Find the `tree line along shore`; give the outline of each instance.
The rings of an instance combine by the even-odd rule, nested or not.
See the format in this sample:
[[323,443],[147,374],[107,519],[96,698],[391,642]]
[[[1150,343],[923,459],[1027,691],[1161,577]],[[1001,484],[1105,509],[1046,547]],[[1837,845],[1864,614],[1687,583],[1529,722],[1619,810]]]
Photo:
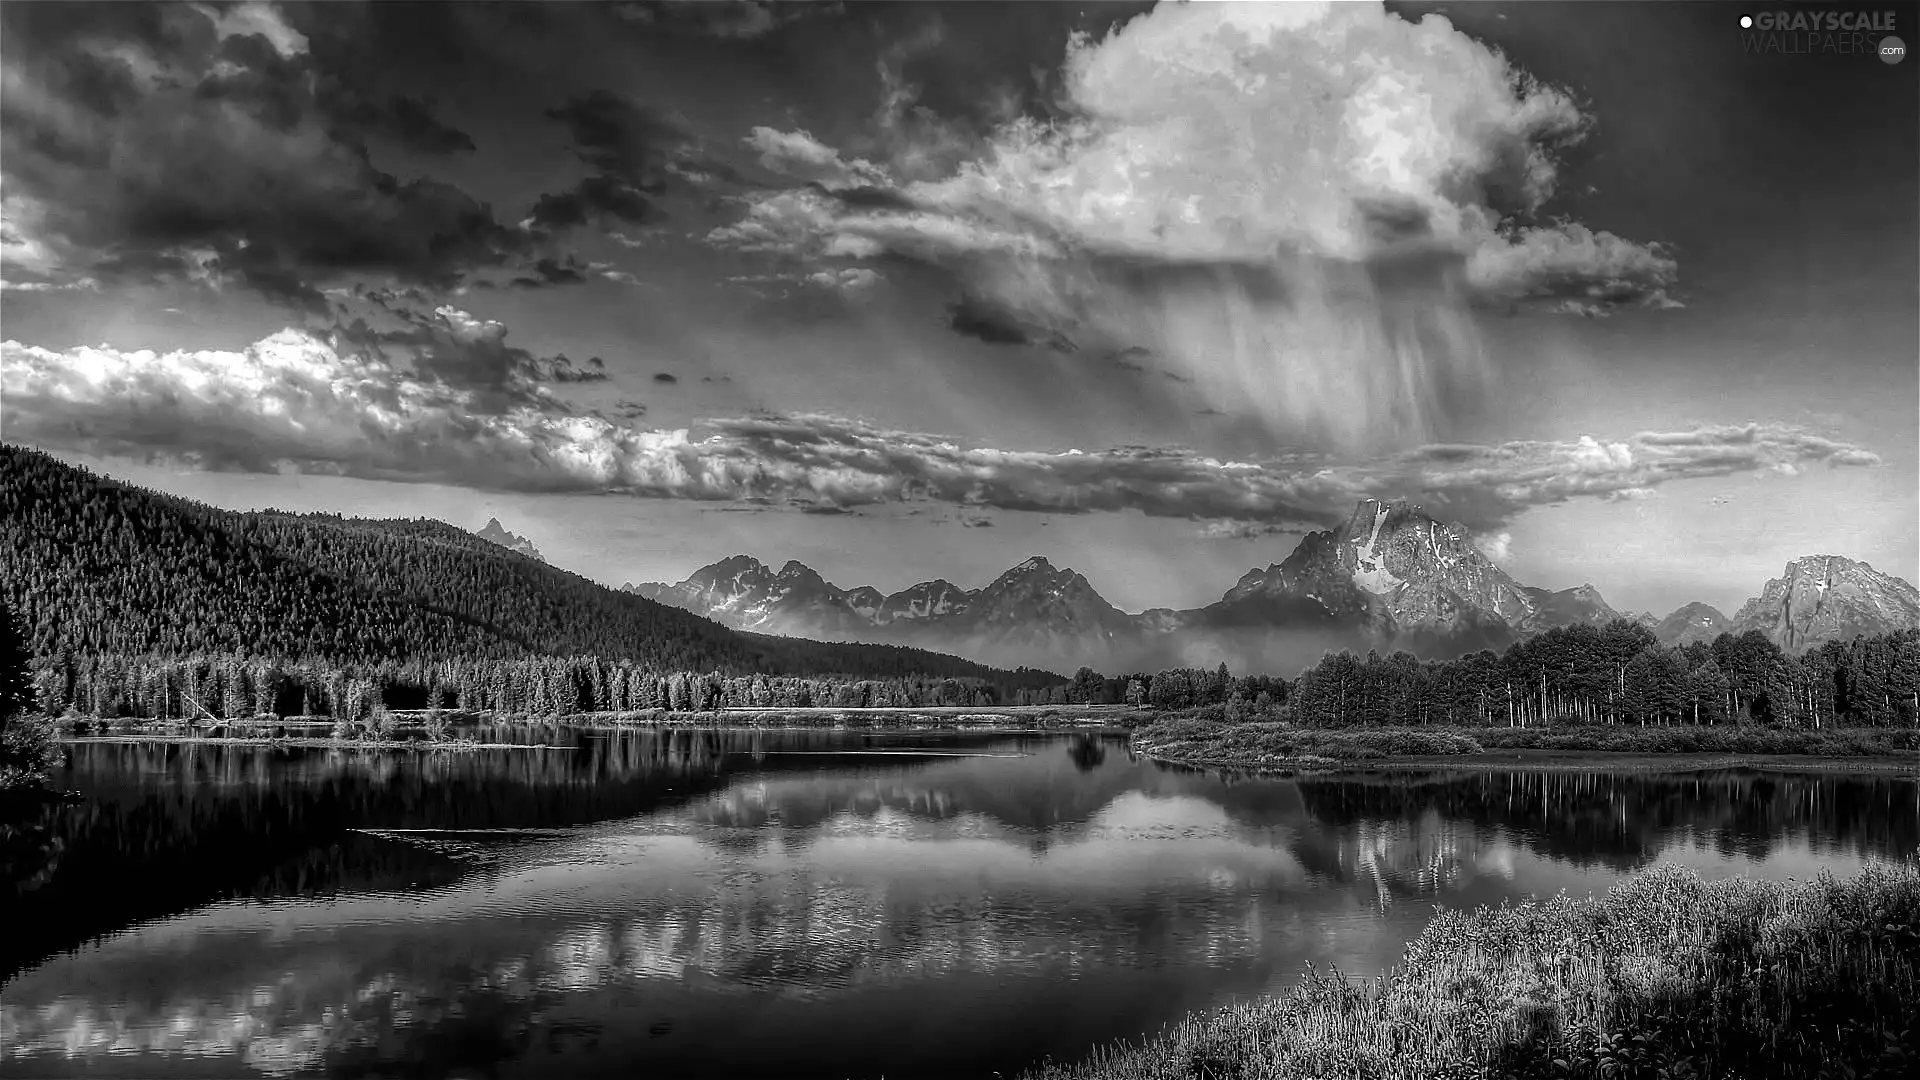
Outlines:
[[521,723],[823,725],[1068,723],[1092,721],[1135,730],[1141,747],[1166,760],[1253,767],[1304,760],[1475,754],[1513,750],[1855,755],[1915,752],[1916,690],[1920,690],[1920,630],[1827,643],[1796,658],[1755,633],[1663,649],[1636,623],[1605,626],[1557,629],[1511,647],[1504,655],[1481,653],[1447,662],[1420,662],[1407,655],[1333,653],[1295,678],[1232,675],[1224,665],[1109,677],[1086,668],[1051,685],[1004,687],[976,677],[916,675],[876,678],[666,671],[636,662],[595,657],[441,658],[354,664],[240,654],[32,656],[14,634],[16,696],[22,709],[61,719],[63,734],[207,734],[391,741],[400,736],[445,739],[453,727],[483,719]]
[[1920,629],[1826,643],[1794,657],[1756,631],[1678,647],[1660,647],[1644,627],[1621,619],[1607,626],[1558,628],[1516,644],[1500,655],[1485,651],[1445,662],[1420,661],[1406,653],[1331,653],[1296,677],[1233,675],[1225,666],[1106,676],[1085,667],[1069,679],[1023,669],[1017,686],[978,676],[905,672],[891,676],[675,670],[640,661],[593,656],[425,657],[365,663],[233,652],[28,654],[31,706],[46,714],[157,720],[321,715],[359,723],[382,711],[455,709],[499,715],[554,717],[585,713],[710,713],[731,710],[941,710],[1123,705],[1164,715],[1217,706],[1223,720],[1274,720],[1312,728],[1751,725],[1786,729],[1844,727],[1913,728],[1920,719]]

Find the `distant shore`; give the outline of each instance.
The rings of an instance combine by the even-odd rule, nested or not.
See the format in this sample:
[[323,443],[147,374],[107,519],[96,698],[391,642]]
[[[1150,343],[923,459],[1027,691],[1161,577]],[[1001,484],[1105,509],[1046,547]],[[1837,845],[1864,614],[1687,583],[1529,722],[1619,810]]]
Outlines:
[[1151,714],[1125,706],[807,707],[736,708],[704,712],[637,711],[563,714],[556,716],[484,713],[464,710],[392,710],[379,717],[342,724],[323,716],[270,716],[194,721],[64,716],[58,725],[61,743],[154,743],[405,750],[562,748],[544,744],[488,741],[470,734],[476,728],[542,731],[562,728],[588,730],[756,728],[771,730],[866,730],[892,732],[975,731],[1011,734],[1075,731],[1122,733],[1151,720]]
[[1236,723],[1188,716],[1163,718],[1133,733],[1133,747],[1151,759],[1168,764],[1261,773],[1393,768],[1622,768],[1789,764],[1797,768],[1870,768],[1876,770],[1920,770],[1920,736],[1908,729],[1858,728],[1813,730],[1752,727],[1615,727],[1304,729],[1273,722]]

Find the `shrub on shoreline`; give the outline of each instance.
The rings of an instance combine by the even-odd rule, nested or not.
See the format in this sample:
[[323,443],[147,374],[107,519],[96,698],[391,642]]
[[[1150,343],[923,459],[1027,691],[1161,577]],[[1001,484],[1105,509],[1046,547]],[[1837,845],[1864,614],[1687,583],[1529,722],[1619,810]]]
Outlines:
[[1785,882],[1736,878],[1710,882],[1683,868],[1660,865],[1592,898],[1561,897],[1488,909],[1443,912],[1408,948],[1401,964],[1379,979],[1356,981],[1311,970],[1291,992],[1184,1019],[1152,1042],[1100,1050],[1084,1063],[1042,1066],[1028,1080],[1198,1080],[1203,1077],[1306,1078],[1363,1076],[1377,1080],[1562,1077],[1904,1077],[1920,1049],[1920,1028],[1910,1006],[1920,993],[1920,868],[1910,866],[1868,869],[1852,879]]

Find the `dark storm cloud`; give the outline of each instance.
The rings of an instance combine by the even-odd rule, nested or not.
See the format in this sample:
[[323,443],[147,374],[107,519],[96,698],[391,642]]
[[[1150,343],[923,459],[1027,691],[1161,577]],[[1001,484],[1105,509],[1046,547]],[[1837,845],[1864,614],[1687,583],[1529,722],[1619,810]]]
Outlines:
[[679,377],[671,373],[664,372],[654,373],[652,378],[655,383],[671,385],[679,382]]
[[9,225],[30,243],[30,273],[81,275],[107,282],[161,278],[232,282],[317,312],[325,309],[319,285],[360,273],[437,287],[455,285],[476,269],[511,265],[530,253],[532,238],[497,221],[490,208],[452,184],[430,179],[402,180],[371,165],[365,139],[378,135],[432,153],[465,148],[472,140],[438,119],[427,101],[400,95],[363,98],[315,59],[306,36],[272,8],[196,8],[183,5],[29,4],[0,9],[0,49],[10,77],[0,111]]
[[1028,345],[1042,347],[1061,353],[1072,353],[1076,347],[1069,337],[1022,316],[1013,310],[978,296],[964,294],[961,299],[948,305],[946,324],[956,333],[995,345]]
[[548,110],[547,116],[567,129],[575,155],[589,173],[571,189],[541,196],[532,213],[533,223],[549,230],[576,226],[605,217],[633,225],[653,224],[665,216],[658,201],[677,187],[694,188],[700,181],[730,178],[731,170],[718,163],[696,159],[689,152],[693,139],[689,133],[662,113],[629,97],[601,89],[570,98],[564,105]]
[[837,0],[652,0],[647,1],[612,4],[609,10],[613,16],[631,25],[671,35],[731,39],[758,39],[803,19],[829,18],[843,14],[845,6]]
[[516,288],[535,289],[578,284],[586,280],[588,268],[570,256],[563,260],[547,257],[535,260],[530,267],[531,272],[511,280],[511,285]]
[[560,230],[584,225],[603,214],[631,224],[654,224],[665,216],[654,199],[665,190],[665,184],[658,184],[643,190],[615,177],[589,175],[568,191],[542,194],[529,215],[533,225],[546,230]]
[[336,123],[364,132],[385,134],[421,153],[441,155],[474,151],[476,146],[468,134],[447,124],[438,117],[434,102],[426,98],[403,94],[394,94],[378,100],[369,100],[343,87],[334,92],[339,96],[331,108]]
[[683,138],[678,128],[655,111],[624,96],[602,89],[571,98],[564,106],[548,110],[546,115],[568,127],[576,154],[589,168],[639,185],[664,169],[668,159],[666,149]]

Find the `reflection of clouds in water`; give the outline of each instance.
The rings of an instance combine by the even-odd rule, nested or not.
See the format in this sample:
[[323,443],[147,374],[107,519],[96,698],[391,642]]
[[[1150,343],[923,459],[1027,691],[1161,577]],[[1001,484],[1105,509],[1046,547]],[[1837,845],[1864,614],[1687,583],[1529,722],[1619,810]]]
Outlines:
[[[450,1038],[486,1063],[520,1055],[532,1028],[548,1022],[553,989],[585,990],[601,984],[587,979],[600,965],[577,954],[587,940],[573,934],[556,941],[538,958],[511,957],[478,971],[443,972],[430,983],[417,971],[384,970],[372,975],[355,975],[343,964],[308,955],[307,962],[250,983],[261,965],[239,961],[202,972],[203,977],[236,979],[233,988],[182,993],[162,1003],[123,1000],[107,1005],[69,995],[36,1008],[0,1003],[0,1029],[7,1032],[9,1054],[17,1059],[42,1054],[84,1060],[155,1053],[193,1058],[236,1058],[260,1074],[282,1076],[334,1070],[349,1061],[396,1062],[416,1059],[422,1044]],[[245,952],[272,953],[261,942]]]

